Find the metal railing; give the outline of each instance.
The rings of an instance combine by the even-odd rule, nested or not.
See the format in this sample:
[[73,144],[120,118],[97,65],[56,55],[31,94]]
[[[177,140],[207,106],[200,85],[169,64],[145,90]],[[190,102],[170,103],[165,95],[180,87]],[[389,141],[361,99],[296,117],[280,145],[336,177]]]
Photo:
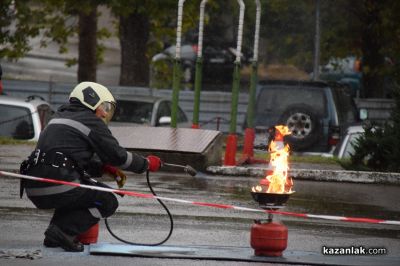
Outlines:
[[[59,106],[68,102],[68,97],[73,87],[77,84],[69,83],[48,82],[40,81],[31,81],[3,80],[4,89],[4,93],[10,96],[25,98],[31,95],[38,95],[51,104],[53,109],[57,109]],[[229,125],[231,101],[231,93],[218,91],[201,91],[201,105],[199,119],[200,128],[208,129],[219,130],[225,133],[229,132]],[[171,99],[172,95],[172,90],[160,89],[154,89],[143,87],[135,87],[107,86],[115,96],[132,96],[136,97],[153,96]],[[194,102],[194,91],[180,91],[179,104],[182,109],[186,112],[188,118],[192,118]],[[248,97],[248,93],[240,93],[238,105],[237,132],[242,133],[242,127],[245,119]]]

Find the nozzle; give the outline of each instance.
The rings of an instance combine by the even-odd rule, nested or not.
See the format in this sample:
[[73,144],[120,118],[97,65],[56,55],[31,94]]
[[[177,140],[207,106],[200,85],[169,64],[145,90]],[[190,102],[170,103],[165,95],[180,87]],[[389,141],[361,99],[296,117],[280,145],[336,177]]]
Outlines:
[[197,172],[194,168],[189,165],[186,165],[184,169],[184,171],[188,173],[190,175],[194,177],[195,175],[196,177]]
[[192,176],[196,176],[197,172],[194,168],[189,165],[184,166],[182,165],[166,163],[164,161],[163,165],[167,166],[172,167],[182,168],[185,172]]

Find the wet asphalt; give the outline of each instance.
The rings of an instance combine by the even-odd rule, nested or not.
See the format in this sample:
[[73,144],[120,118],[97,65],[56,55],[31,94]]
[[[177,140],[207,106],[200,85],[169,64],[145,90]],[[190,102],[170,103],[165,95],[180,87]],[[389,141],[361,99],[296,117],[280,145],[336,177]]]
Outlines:
[[[121,265],[125,264],[152,265],[233,265],[230,261],[179,259],[172,259],[90,255],[88,246],[83,253],[67,253],[58,248],[45,248],[42,244],[44,232],[51,216],[51,211],[36,210],[26,197],[19,199],[19,180],[0,176],[0,227],[2,231],[0,239],[0,251],[21,250],[40,250],[41,258],[28,261],[30,265],[68,265],[82,263],[89,265]],[[357,223],[274,215],[274,221],[280,221],[288,227],[289,233],[288,246],[283,256],[290,260],[278,262],[284,265],[294,258],[294,253],[304,254],[309,253],[320,259],[319,263],[334,264],[343,264],[343,257],[323,256],[321,252],[323,246],[336,247],[362,246],[367,247],[381,247],[387,249],[387,255],[373,256],[367,260],[361,257],[347,257],[355,265],[367,265],[367,261],[375,262],[379,265],[396,265],[400,260],[400,227],[392,225]],[[305,181],[295,180],[294,193],[283,210],[290,212],[352,217],[361,217],[394,220],[400,220],[400,206],[398,202],[400,186],[371,184]],[[166,203],[174,218],[174,231],[166,244],[172,246],[204,246],[214,248],[225,247],[244,248],[251,256],[250,231],[254,219],[267,219],[266,214],[197,206],[170,201]],[[181,173],[161,172],[150,175],[150,181],[157,194],[161,196],[186,200],[225,204],[258,209],[257,203],[252,200],[249,189],[258,182],[260,178],[243,176],[239,177],[219,176],[199,173],[198,177],[192,177]],[[155,243],[161,241],[169,232],[169,220],[157,201],[151,199],[126,197],[119,199],[120,206],[116,214],[108,220],[115,234],[128,241],[142,243]],[[21,159],[35,147],[23,145],[14,146],[4,145],[0,147],[0,169],[6,171],[15,171]],[[143,193],[149,193],[145,175],[129,174],[125,189]],[[119,243],[107,231],[102,221],[100,227],[99,243]],[[0,252],[0,265],[26,265],[27,259],[19,258],[3,259]],[[234,265],[248,265],[253,263],[235,261]],[[305,259],[304,265],[312,263]],[[107,180],[108,184],[114,186],[113,182]]]

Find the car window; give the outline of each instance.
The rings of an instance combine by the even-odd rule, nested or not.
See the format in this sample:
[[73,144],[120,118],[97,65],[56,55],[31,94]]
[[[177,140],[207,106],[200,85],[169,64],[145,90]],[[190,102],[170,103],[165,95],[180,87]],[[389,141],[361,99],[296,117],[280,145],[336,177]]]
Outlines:
[[145,102],[117,100],[117,107],[114,115],[111,121],[118,122],[129,122],[133,123],[146,124],[151,122],[152,113],[153,109],[153,103]]
[[357,121],[357,111],[356,106],[353,101],[351,94],[351,90],[349,87],[343,86],[333,86],[334,90],[334,98],[338,112],[338,116],[340,124],[350,124],[356,121]]
[[350,134],[348,140],[344,149],[343,156],[343,158],[348,158],[352,155],[350,154],[354,154],[354,146],[356,142],[357,138],[358,138],[363,134],[359,132],[358,133],[354,133]]
[[25,140],[32,139],[34,136],[34,130],[31,112],[28,108],[15,106],[6,105],[0,104],[0,112],[1,116],[0,121],[0,136],[11,137],[16,139],[20,139]]
[[159,121],[161,117],[166,117],[164,116],[170,117],[171,115],[171,111],[170,104],[168,102],[164,101],[161,101],[159,105],[156,118],[156,124],[159,125]]
[[[183,110],[182,110],[180,106],[178,106],[177,121],[177,123],[184,123],[188,122],[188,119],[186,115]],[[168,114],[162,116],[171,116],[172,104],[171,102],[162,102],[165,103],[168,107]]]
[[178,113],[177,122],[180,123],[188,122],[188,119],[186,115],[180,107],[178,107]]
[[300,87],[290,87],[278,86],[276,87],[268,87],[268,89],[261,89],[260,93],[257,100],[257,112],[263,112],[266,110],[272,110],[276,113],[282,114],[289,106],[300,104],[304,104],[312,106],[314,111],[322,116],[326,116],[327,112],[326,104],[326,100],[324,95],[324,91],[312,88]]

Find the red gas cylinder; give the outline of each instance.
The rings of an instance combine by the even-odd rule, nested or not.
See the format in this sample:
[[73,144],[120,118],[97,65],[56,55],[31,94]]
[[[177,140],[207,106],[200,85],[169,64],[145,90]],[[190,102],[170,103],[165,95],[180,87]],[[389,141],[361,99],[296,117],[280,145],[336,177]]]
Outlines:
[[77,236],[77,240],[81,242],[82,244],[86,244],[97,243],[98,236],[99,232],[99,225],[98,223],[94,225],[85,232]]
[[257,219],[251,228],[251,247],[255,250],[254,254],[257,256],[282,256],[282,252],[287,248],[288,231],[287,227],[280,223],[270,221],[263,223]]

